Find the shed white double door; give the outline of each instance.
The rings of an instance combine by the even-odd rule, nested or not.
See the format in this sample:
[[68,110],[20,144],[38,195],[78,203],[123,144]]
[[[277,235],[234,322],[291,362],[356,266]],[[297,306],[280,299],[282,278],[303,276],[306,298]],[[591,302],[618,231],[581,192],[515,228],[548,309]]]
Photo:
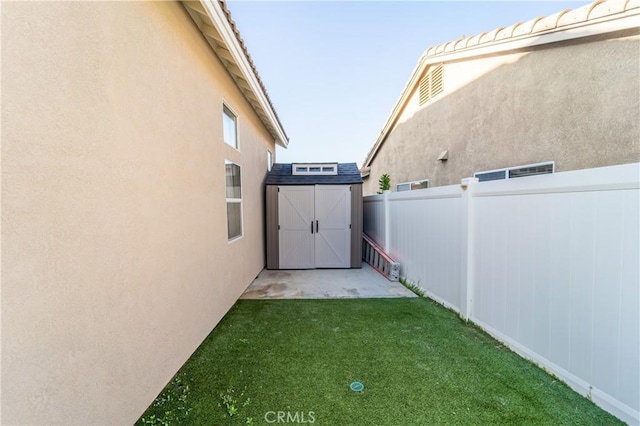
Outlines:
[[279,250],[279,268],[286,269],[339,268],[349,268],[351,264],[350,260],[351,226],[351,189],[349,185],[315,185],[311,186],[278,186]]

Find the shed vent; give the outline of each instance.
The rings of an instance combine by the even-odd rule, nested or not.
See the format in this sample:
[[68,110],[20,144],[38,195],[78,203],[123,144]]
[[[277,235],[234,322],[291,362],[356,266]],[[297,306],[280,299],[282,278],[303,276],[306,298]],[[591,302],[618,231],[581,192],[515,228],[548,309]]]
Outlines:
[[316,163],[312,164],[306,163],[292,163],[292,175],[338,175],[338,163]]
[[419,104],[422,106],[435,96],[443,91],[443,65],[442,63],[430,68],[420,81],[419,90]]

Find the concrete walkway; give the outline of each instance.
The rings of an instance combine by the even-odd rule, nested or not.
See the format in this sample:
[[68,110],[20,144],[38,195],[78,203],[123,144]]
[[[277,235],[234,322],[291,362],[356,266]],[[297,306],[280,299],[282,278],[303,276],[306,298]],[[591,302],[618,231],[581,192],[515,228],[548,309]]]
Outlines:
[[315,299],[348,298],[383,298],[418,297],[398,282],[392,282],[388,280],[367,264],[363,264],[362,269],[325,269],[303,270],[270,270],[264,269],[246,290],[240,299]]

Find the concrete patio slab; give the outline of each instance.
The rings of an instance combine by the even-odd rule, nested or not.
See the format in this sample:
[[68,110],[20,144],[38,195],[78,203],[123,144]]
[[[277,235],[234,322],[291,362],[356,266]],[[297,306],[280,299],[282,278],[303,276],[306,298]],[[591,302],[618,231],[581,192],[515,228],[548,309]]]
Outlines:
[[303,270],[270,270],[264,269],[246,290],[240,299],[321,299],[344,298],[385,298],[418,297],[398,282],[392,282],[388,280],[367,264],[363,264],[362,269],[325,269]]

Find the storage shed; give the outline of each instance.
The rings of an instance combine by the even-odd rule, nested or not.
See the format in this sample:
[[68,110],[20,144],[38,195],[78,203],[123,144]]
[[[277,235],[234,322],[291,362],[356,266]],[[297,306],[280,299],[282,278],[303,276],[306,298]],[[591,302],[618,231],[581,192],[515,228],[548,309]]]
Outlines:
[[267,269],[357,268],[362,267],[362,233],[363,219],[362,196],[362,179],[356,163],[297,163],[289,164],[275,163],[268,174],[266,181],[266,215]]

